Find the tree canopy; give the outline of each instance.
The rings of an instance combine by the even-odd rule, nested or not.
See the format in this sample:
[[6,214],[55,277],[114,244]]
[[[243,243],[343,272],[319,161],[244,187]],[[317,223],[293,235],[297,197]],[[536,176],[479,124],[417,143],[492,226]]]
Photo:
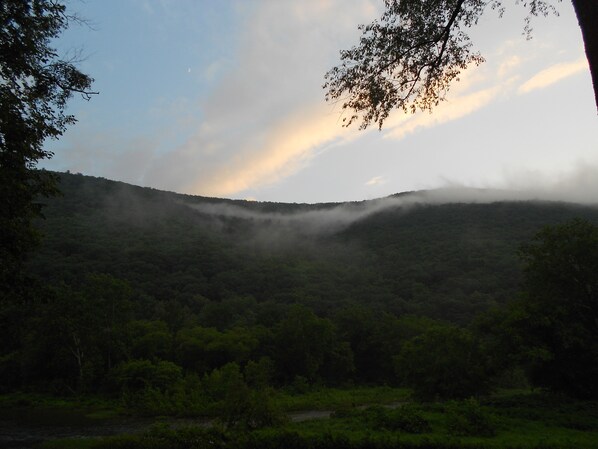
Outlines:
[[0,4],[0,196],[2,200],[0,208],[0,226],[2,233],[0,244],[0,288],[7,288],[6,295],[14,294],[22,276],[21,268],[25,255],[36,242],[36,234],[31,225],[31,220],[40,214],[41,206],[37,202],[40,195],[47,196],[55,193],[53,177],[47,173],[36,170],[37,162],[52,157],[52,153],[43,146],[46,139],[60,137],[69,125],[75,123],[75,117],[64,112],[67,102],[76,92],[87,98],[93,93],[89,90],[93,80],[75,67],[76,60],[61,58],[52,44],[76,17],[67,15],[65,6],[57,1],[45,0],[3,0]]
[[521,322],[527,341],[532,381],[540,386],[585,398],[598,398],[598,387],[596,383],[598,376],[598,273],[598,227],[584,220],[577,219],[558,226],[548,226],[538,233],[532,242],[522,248],[521,254],[525,265],[525,296],[521,303],[528,319]]
[[[451,85],[465,68],[482,63],[484,59],[481,54],[473,50],[467,29],[477,24],[480,18],[488,9],[497,10],[500,15],[504,9],[502,0],[385,0],[386,9],[380,19],[368,25],[360,25],[362,35],[358,45],[340,52],[341,63],[325,74],[326,101],[342,102],[342,109],[351,111],[349,116],[342,119],[345,127],[357,121],[361,121],[360,130],[374,124],[381,128],[392,110],[396,108],[409,112],[420,110],[431,110],[444,99]],[[595,1],[573,0],[583,37],[592,75],[598,107],[598,35],[595,24],[598,19],[598,7]],[[530,33],[529,21],[531,16],[546,15],[557,10],[551,2],[543,0],[531,0],[523,3],[529,12],[525,25],[526,32]]]

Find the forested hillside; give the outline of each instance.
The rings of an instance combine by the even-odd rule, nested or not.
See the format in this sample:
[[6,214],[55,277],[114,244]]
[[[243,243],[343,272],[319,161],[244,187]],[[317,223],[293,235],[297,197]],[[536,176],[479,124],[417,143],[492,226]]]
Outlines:
[[[229,392],[246,392],[242,403],[261,404],[268,388],[292,388],[300,392],[314,385],[378,384],[413,386],[419,397],[465,397],[486,392],[509,372],[525,370],[536,384],[558,388],[580,384],[574,395],[595,396],[584,386],[592,385],[588,362],[581,356],[582,369],[571,373],[570,353],[588,354],[586,342],[576,349],[547,347],[542,323],[578,321],[578,311],[541,320],[528,318],[568,309],[545,307],[543,287],[554,280],[565,296],[577,295],[571,304],[586,302],[584,291],[593,286],[595,233],[590,222],[598,223],[598,209],[561,203],[515,202],[458,203],[458,195],[445,204],[437,192],[406,193],[379,200],[354,203],[306,205],[247,202],[178,195],[80,175],[62,174],[62,196],[49,200],[44,208],[46,219],[37,223],[44,240],[29,262],[30,296],[21,303],[3,302],[0,314],[3,334],[0,378],[2,390],[32,389],[63,394],[104,393],[146,413],[202,414],[228,407]],[[573,244],[550,250],[551,234],[546,234],[537,250],[523,250],[540,278],[527,286],[539,301],[506,306],[520,296],[523,263],[518,252],[544,225],[570,223],[553,231]],[[579,275],[560,280],[553,270],[579,269],[558,257],[559,253],[586,265],[588,287],[565,287]],[[557,361],[561,352],[568,356],[546,371],[544,354],[554,353]],[[544,246],[555,255],[550,265],[542,266]],[[467,198],[484,197],[484,192],[468,191]],[[582,332],[579,342],[594,341]],[[580,376],[581,382],[569,382],[570,376]]]
[[63,174],[60,186],[64,196],[48,201],[44,220],[38,224],[45,237],[42,247],[32,262],[32,270],[47,283],[81,286],[90,274],[107,274],[128,282],[141,302],[152,305],[146,311],[165,308],[214,316],[208,324],[222,327],[248,322],[257,310],[295,303],[305,304],[319,314],[330,315],[343,306],[357,304],[398,314],[413,313],[466,324],[476,313],[516,297],[520,278],[519,247],[544,225],[561,223],[574,217],[582,217],[598,223],[598,208],[554,202],[511,202],[427,204],[415,194],[403,194],[383,202],[308,205],[248,202],[185,196],[79,175]]

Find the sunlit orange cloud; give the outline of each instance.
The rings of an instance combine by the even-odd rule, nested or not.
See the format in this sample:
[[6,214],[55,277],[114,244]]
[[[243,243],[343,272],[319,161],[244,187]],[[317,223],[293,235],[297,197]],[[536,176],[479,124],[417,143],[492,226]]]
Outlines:
[[[451,89],[446,99],[433,109],[432,113],[426,112],[408,113],[398,110],[391,114],[384,126],[385,130],[384,138],[400,140],[412,133],[458,119],[472,113],[493,101],[500,93],[505,91],[513,82],[513,78],[505,79],[510,70],[492,71],[485,65],[480,67],[474,66],[469,67],[460,74],[459,79]],[[512,56],[503,60],[503,64],[516,58]]]
[[404,115],[396,120],[393,127],[385,134],[384,138],[402,139],[408,135],[421,129],[439,125],[466,116],[488,104],[496,98],[504,88],[503,84],[469,94],[452,98],[441,103],[435,108],[432,114],[425,112],[412,115]]
[[[517,80],[517,76],[508,77],[515,67],[519,66],[522,60],[519,55],[514,54],[504,58],[495,71],[473,67],[463,72],[461,76],[461,80],[451,92],[446,101],[440,103],[431,114],[424,112],[420,112],[413,115],[398,113],[392,115],[385,125],[388,130],[385,134],[384,138],[401,139],[422,129],[435,126],[464,117],[494,101],[501,95],[507,96],[514,91],[514,84]],[[546,87],[563,79],[587,69],[587,62],[584,57],[572,62],[556,64],[540,72],[519,87],[517,93],[526,93],[532,90]],[[482,88],[476,87],[483,84],[490,87]]]
[[588,70],[588,65],[587,60],[584,56],[575,61],[564,63],[559,63],[541,71],[524,83],[518,88],[518,93],[523,94],[538,89],[544,88],[584,70]]
[[342,128],[338,123],[338,115],[330,112],[328,105],[320,104],[305,109],[283,120],[270,131],[261,151],[247,151],[237,155],[224,166],[220,167],[192,185],[189,190],[199,194],[211,196],[227,196],[276,182],[294,173],[303,167],[318,150],[355,139],[358,135],[358,131]]
[[382,176],[377,176],[372,178],[365,183],[366,186],[372,186],[386,183],[387,181],[386,177]]
[[255,194],[252,190],[277,182],[305,167],[317,153],[359,135],[356,131],[343,128],[338,120],[339,111],[324,102],[322,89],[323,75],[338,55],[338,50],[358,34],[356,23],[373,20],[380,13],[381,6],[377,0],[320,0],[307,2],[289,2],[273,1],[257,2],[240,32],[238,58],[217,81],[214,88],[201,104],[202,116],[196,132],[174,151],[154,163],[152,175],[175,190],[202,195],[242,197]]

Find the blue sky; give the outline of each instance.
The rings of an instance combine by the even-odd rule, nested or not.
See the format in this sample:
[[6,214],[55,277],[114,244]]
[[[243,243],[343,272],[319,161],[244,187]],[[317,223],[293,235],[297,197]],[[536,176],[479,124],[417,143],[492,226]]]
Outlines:
[[340,127],[340,107],[324,102],[323,74],[338,62],[338,50],[354,45],[359,35],[357,26],[381,15],[382,0],[88,0],[69,2],[70,9],[89,20],[91,27],[72,26],[56,44],[65,55],[81,49],[85,57],[79,67],[96,79],[94,88],[101,93],[88,102],[75,98],[68,108],[80,121],[58,141],[47,143],[56,155],[42,166],[125,181],[134,184],[198,195],[289,202],[315,202],[371,199],[405,191],[456,185],[571,193],[566,199],[598,197],[598,134],[596,107],[579,29],[569,1],[557,5],[561,16],[533,19],[533,40],[522,35],[525,10],[510,3],[502,20],[491,10],[470,33],[475,47],[481,51],[487,62],[466,72],[450,91],[446,101],[431,114],[393,114],[382,131]]

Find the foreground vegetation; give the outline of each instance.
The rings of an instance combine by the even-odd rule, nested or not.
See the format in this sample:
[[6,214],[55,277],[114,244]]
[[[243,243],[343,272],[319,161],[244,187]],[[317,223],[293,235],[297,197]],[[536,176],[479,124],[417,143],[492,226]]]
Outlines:
[[[480,401],[473,399],[433,403],[409,403],[385,407],[380,405],[358,407],[346,405],[335,411],[329,419],[317,419],[299,422],[280,421],[277,425],[253,430],[243,427],[228,427],[220,420],[210,426],[157,424],[147,431],[134,435],[121,435],[112,437],[69,440],[64,439],[45,442],[42,447],[46,449],[69,448],[126,448],[179,449],[212,447],[221,448],[297,448],[356,448],[522,448],[598,448],[598,402],[572,400],[562,396],[552,394],[508,391]],[[346,390],[344,394],[351,395],[352,390]]]

